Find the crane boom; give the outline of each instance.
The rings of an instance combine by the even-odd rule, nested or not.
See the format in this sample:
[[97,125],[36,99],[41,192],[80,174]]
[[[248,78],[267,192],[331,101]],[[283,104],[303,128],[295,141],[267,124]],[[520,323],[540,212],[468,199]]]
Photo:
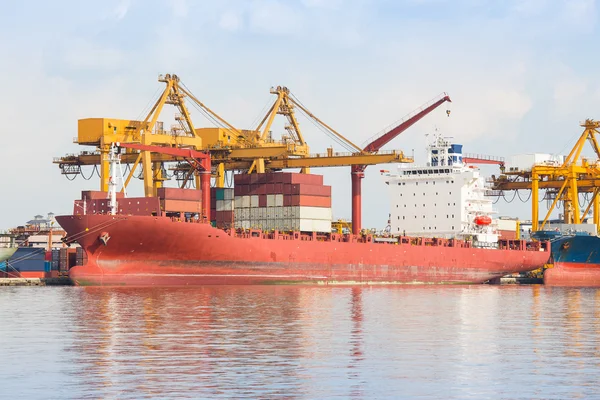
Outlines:
[[364,151],[371,152],[375,152],[381,149],[386,144],[413,125],[421,119],[446,101],[451,102],[449,95],[445,92],[426,103],[419,108],[408,114],[402,119],[396,123],[394,127],[388,130],[384,130],[380,135],[376,135],[374,140],[365,146]]

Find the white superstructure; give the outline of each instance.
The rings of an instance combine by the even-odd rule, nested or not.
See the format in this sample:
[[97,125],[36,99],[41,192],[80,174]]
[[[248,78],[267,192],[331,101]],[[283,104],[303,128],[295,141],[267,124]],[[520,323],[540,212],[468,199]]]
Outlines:
[[491,200],[485,197],[485,181],[477,167],[463,164],[462,155],[462,145],[453,144],[446,138],[437,136],[428,147],[428,161],[426,166],[403,165],[398,168],[398,174],[383,173],[384,179],[390,190],[391,198],[390,228],[393,235],[400,235],[466,239],[471,238],[477,243],[483,246],[496,243],[498,239],[495,220],[491,216],[496,213],[493,209]]

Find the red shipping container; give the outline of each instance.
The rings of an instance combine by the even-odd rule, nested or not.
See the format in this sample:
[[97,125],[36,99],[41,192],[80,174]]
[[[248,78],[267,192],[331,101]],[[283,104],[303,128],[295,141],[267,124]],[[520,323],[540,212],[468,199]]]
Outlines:
[[261,173],[257,174],[250,174],[251,178],[250,179],[250,183],[253,185],[266,183],[267,179],[267,174]]
[[120,214],[132,215],[160,215],[160,202],[159,198],[155,197],[142,197],[140,198],[130,198],[122,199],[118,201],[118,208]]
[[235,174],[234,177],[234,186],[241,185],[245,185],[250,183],[249,177],[251,176],[247,174]]
[[298,184],[319,185],[323,185],[323,175],[307,174],[297,173],[293,173],[291,177],[291,184]]
[[285,195],[291,195],[292,193],[292,184],[287,183],[283,183],[285,184],[282,184],[282,193]]
[[264,185],[257,186],[256,190],[256,194],[261,195],[266,195],[267,193],[267,188],[268,184],[262,184]]
[[[97,200],[106,199],[108,198],[108,194],[107,192],[99,191],[82,191],[82,195],[81,199],[83,200],[84,198],[89,201],[90,200]],[[124,193],[120,192],[117,192],[117,198],[124,198]]]
[[290,195],[285,195],[283,198],[283,206],[286,207],[291,206],[292,204],[292,196]]
[[202,200],[202,190],[192,189],[168,188],[157,188],[157,197],[167,200]]
[[21,278],[45,278],[46,276],[46,272],[42,271],[23,271],[18,273],[19,274]]
[[200,213],[202,209],[201,202],[197,201],[175,200],[168,199],[166,200],[161,200],[161,209],[166,212],[183,212]]
[[[319,196],[297,195],[293,195],[295,196],[291,196],[291,206],[303,206],[316,207],[320,207],[331,208],[331,197]],[[284,200],[284,206],[285,204],[285,198]]]
[[321,175],[308,174],[296,173],[282,173],[282,178],[281,183],[301,184],[316,185],[323,185],[323,176]]
[[267,207],[267,196],[266,194],[263,194],[259,195],[259,207]]
[[276,183],[274,186],[274,194],[281,194],[283,193],[283,189],[284,185],[281,183]]
[[266,186],[266,194],[275,194],[275,184],[272,183],[264,185]]
[[214,218],[217,222],[223,221],[223,211],[216,211]]
[[266,173],[265,176],[265,183],[269,184],[270,183],[275,183],[275,181],[277,178],[277,173]]
[[224,211],[223,214],[223,220],[226,222],[233,222],[234,220],[234,212],[232,211]]
[[304,184],[292,184],[291,194],[296,195],[324,196],[331,197],[331,186],[312,185]]
[[244,184],[236,184],[236,185],[234,188],[234,196],[240,196],[248,193],[248,185]]

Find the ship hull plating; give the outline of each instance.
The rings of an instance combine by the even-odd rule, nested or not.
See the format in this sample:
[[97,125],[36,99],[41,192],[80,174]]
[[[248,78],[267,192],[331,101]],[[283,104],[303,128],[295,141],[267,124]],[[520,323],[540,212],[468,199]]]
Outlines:
[[553,267],[548,269],[544,273],[544,284],[552,286],[600,287],[600,238],[593,236],[581,236],[568,236],[557,239],[552,242],[552,251]]
[[340,285],[371,284],[454,284],[481,283],[514,272],[529,271],[540,267],[547,262],[550,253],[541,251],[483,249],[466,247],[420,246],[404,244],[372,243],[310,240],[286,236],[279,239],[266,239],[262,237],[237,237],[205,224],[173,221],[162,217],[93,215],[57,217],[58,222],[87,252],[87,264],[70,269],[70,276],[77,285],[137,286],[225,285],[244,284],[307,284]]

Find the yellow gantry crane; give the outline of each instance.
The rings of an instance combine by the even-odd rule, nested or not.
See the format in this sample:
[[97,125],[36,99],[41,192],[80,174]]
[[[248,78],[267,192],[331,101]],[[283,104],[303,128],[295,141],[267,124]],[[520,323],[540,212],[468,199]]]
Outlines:
[[[77,144],[95,146],[97,150],[57,158],[53,161],[61,167],[63,174],[70,175],[81,173],[81,167],[91,165],[100,167],[100,191],[108,191],[109,167],[108,155],[111,143],[136,143],[146,145],[175,147],[210,152],[217,186],[224,187],[225,171],[238,170],[255,173],[292,168],[297,168],[305,172],[314,167],[365,165],[412,162],[412,158],[399,151],[381,151],[375,154],[363,152],[354,144],[308,111],[290,92],[288,88],[279,86],[270,90],[277,97],[256,128],[248,130],[238,129],[217,114],[196,98],[185,86],[176,75],[159,75],[159,81],[165,83],[166,87],[143,121],[96,118],[79,120]],[[178,156],[128,149],[121,156],[121,162],[131,166],[125,185],[129,184],[137,168],[141,163],[145,195],[154,196],[164,180],[165,164],[184,161]],[[315,122],[323,131],[351,150],[347,153],[336,153],[330,147],[325,154],[310,154],[309,147],[304,139],[294,112],[296,107]],[[217,126],[209,128],[195,128],[185,103],[187,98],[193,106]],[[178,111],[175,117],[176,125],[167,130],[158,119],[165,105],[174,105]],[[277,140],[272,137],[271,128],[277,114],[287,117],[286,134]],[[175,167],[183,172],[182,187],[191,179],[196,178],[196,187],[200,187],[198,177],[192,168]]]
[[[532,217],[532,231],[542,230],[549,219],[558,202],[562,201],[564,213],[563,222],[570,224],[580,224],[593,208],[593,222],[599,229],[600,201],[598,194],[600,187],[600,148],[597,137],[600,127],[600,122],[588,119],[580,125],[585,129],[568,155],[560,165],[545,164],[532,166],[531,171],[504,171],[500,177],[493,179],[492,189],[499,191],[527,189],[531,189]],[[539,192],[542,188],[546,190],[546,199],[554,199],[543,221],[539,225],[539,205],[540,199]],[[579,199],[579,193],[591,193],[591,199],[582,214]],[[581,156],[587,141],[596,155],[596,159],[591,160]]]

